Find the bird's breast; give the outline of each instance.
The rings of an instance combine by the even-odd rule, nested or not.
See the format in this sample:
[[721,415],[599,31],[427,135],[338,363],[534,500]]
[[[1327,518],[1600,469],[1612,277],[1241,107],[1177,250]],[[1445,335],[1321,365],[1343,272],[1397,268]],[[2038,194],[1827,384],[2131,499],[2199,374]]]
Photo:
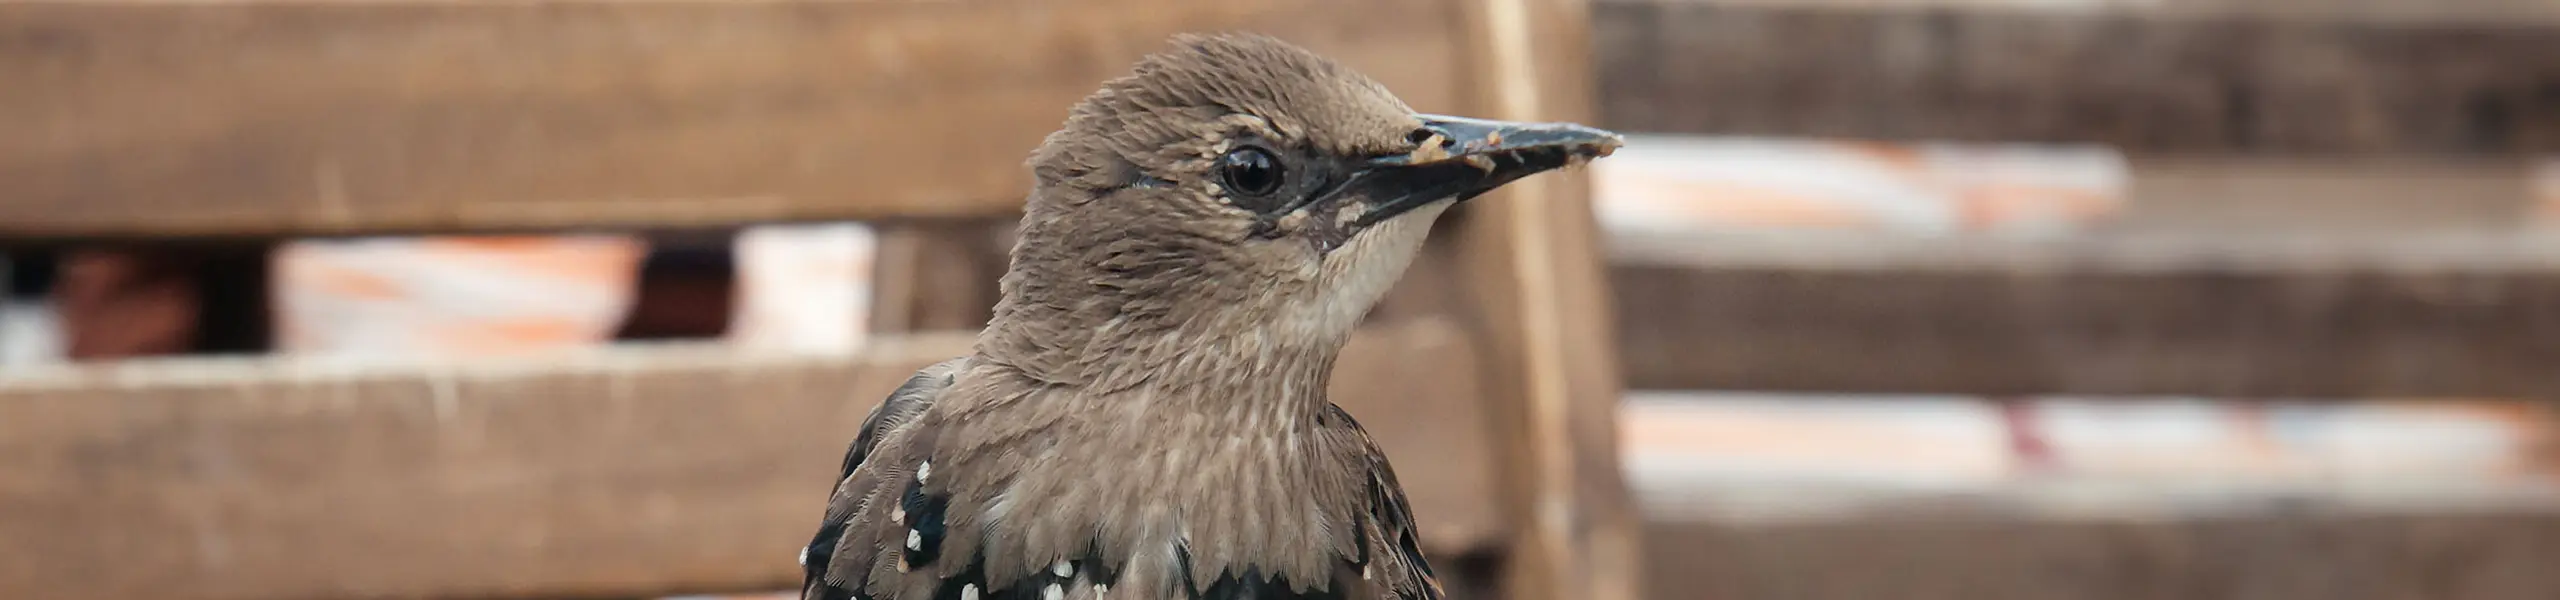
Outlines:
[[1336,469],[1320,469],[1316,436],[1274,428],[1256,432],[1180,427],[1154,431],[1058,439],[1019,465],[1028,470],[1003,487],[988,506],[990,550],[1020,548],[1025,566],[1056,556],[1099,554],[1127,577],[1208,583],[1223,574],[1251,571],[1309,583],[1330,575],[1335,557],[1348,548],[1357,506],[1344,501],[1357,496],[1333,491],[1351,488]]

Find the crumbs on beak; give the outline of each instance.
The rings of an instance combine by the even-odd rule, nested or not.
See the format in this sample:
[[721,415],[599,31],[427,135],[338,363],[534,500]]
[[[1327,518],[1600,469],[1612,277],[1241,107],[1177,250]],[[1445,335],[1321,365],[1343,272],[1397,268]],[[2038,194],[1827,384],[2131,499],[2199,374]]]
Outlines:
[[1441,134],[1433,133],[1417,142],[1417,147],[1407,155],[1407,161],[1412,164],[1418,164],[1438,161],[1447,159],[1452,156],[1448,149],[1449,140]]
[[1585,145],[1574,148],[1567,153],[1565,166],[1569,168],[1584,166],[1598,158],[1610,156],[1623,145],[1622,139],[1615,135],[1610,135],[1604,142]]

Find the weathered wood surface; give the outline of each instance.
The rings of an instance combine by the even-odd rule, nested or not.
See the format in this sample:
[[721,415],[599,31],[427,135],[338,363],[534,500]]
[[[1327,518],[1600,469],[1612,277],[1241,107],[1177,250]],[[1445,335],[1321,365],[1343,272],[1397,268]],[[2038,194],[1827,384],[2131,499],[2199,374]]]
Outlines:
[[[287,599],[369,597],[579,597],[789,588],[798,578],[793,554],[812,529],[845,443],[879,398],[922,365],[967,351],[966,336],[887,337],[858,357],[746,355],[707,345],[625,348],[555,358],[440,365],[359,365],[251,360],[179,360],[16,370],[0,376],[0,500],[0,598]],[[1340,363],[1336,398],[1370,427],[1400,469],[1435,553],[1483,548],[1502,535],[1503,522],[1485,500],[1495,488],[1491,444],[1481,428],[1446,426],[1477,414],[1473,356],[1460,330],[1439,321],[1376,329],[1355,339]]]
[[330,234],[547,228],[704,227],[763,221],[990,215],[1013,212],[1028,187],[1024,157],[1078,99],[1177,32],[1250,28],[1297,41],[1369,72],[1418,107],[1446,110],[1461,83],[1456,8],[1451,2],[1108,0],[1070,5],[1020,0],[881,2],[832,0],[620,2],[306,2],[245,0],[221,2],[0,2],[0,112],[0,239]]
[[1644,315],[1617,328],[1630,386],[1646,388],[1995,394],[2186,394],[2223,397],[2560,397],[2560,292],[2560,239],[2453,235],[2330,239],[2133,236],[2041,242],[1955,241],[1863,236],[1856,239],[1703,237],[1673,240],[1627,237],[1617,240],[1612,275],[1618,314]]
[[2472,8],[2470,16],[2412,17],[2389,11],[2335,9],[2358,17],[2310,17],[2331,9],[2249,10],[2084,10],[1945,2],[1736,2],[1716,0],[1601,0],[1593,5],[1602,124],[1634,131],[1867,138],[2098,142],[2142,152],[2274,152],[2308,154],[2528,154],[2560,151],[2560,26],[2545,7]]
[[2542,0],[2072,0],[2061,2],[2046,0],[1637,0],[1849,10],[1953,8],[2054,11],[2177,17],[2238,17],[2303,20],[2499,24],[2527,22],[2560,22],[2560,4]]
[[2531,159],[2448,160],[2440,158],[2307,159],[2286,157],[2187,156],[2149,155],[2128,158],[2129,179],[2121,212],[2108,216],[2105,228],[2120,231],[2151,231],[2201,235],[2222,235],[2244,240],[2275,234],[2306,234],[2391,237],[2414,235],[2506,235],[2560,224],[2538,214],[2537,167]]
[[2560,570],[2551,569],[2552,556],[2560,556],[2560,510],[2492,510],[2433,513],[2287,513],[2147,519],[1903,518],[1884,516],[1832,521],[1737,525],[1690,522],[1656,523],[1647,536],[1649,585],[1665,597],[1717,600],[2052,600],[2389,600],[2419,598],[2446,600],[2507,600],[2560,597]]
[[[1402,286],[1435,285],[1462,295],[1463,302],[1442,305],[1470,315],[1476,345],[1483,351],[1491,434],[1501,440],[1504,518],[1519,525],[1503,575],[1505,597],[1521,600],[1557,598],[1632,600],[1643,598],[1640,518],[1619,467],[1615,411],[1620,394],[1603,255],[1586,172],[1569,170],[1523,179],[1457,210],[1431,251],[1442,256],[1427,265],[1448,268],[1437,282],[1428,277],[1404,282]],[[1471,33],[1472,101],[1461,109],[1471,116],[1512,120],[1589,122],[1591,113],[1589,8],[1583,0],[1497,0],[1468,4],[1465,30]]]

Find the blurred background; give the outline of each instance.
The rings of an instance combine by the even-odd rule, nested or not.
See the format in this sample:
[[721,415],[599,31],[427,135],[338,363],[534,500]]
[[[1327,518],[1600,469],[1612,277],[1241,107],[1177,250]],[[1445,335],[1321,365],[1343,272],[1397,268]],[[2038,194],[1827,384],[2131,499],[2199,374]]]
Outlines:
[[[0,2],[0,540],[0,596],[34,598],[665,597],[786,590],[852,424],[918,361],[961,353],[995,297],[1025,153],[1075,99],[1177,30],[1265,29],[1371,72],[1423,111],[1587,121],[1630,134],[1621,153],[1500,202],[1550,201],[1581,220],[1460,218],[1454,252],[1510,247],[1503,232],[1556,227],[1588,245],[1519,253],[1586,278],[1400,289],[1355,349],[1473,348],[1338,376],[1336,394],[1396,455],[1455,596],[1584,597],[1534,589],[1540,540],[1511,509],[1560,478],[1624,488],[1580,497],[1594,514],[1631,511],[1643,597],[1757,600],[1909,598],[2262,599],[2560,598],[2560,1],[2535,0],[1606,0],[1174,3],[867,2],[59,2]],[[1539,351],[1501,333],[1508,295],[1564,297],[1574,367],[1605,375],[1572,389],[1610,427],[1562,443],[1589,474],[1528,472],[1510,447],[1537,445],[1538,418],[1510,416]],[[1469,260],[1435,253],[1405,287],[1471,280]],[[1530,84],[1526,110],[1499,84]]]

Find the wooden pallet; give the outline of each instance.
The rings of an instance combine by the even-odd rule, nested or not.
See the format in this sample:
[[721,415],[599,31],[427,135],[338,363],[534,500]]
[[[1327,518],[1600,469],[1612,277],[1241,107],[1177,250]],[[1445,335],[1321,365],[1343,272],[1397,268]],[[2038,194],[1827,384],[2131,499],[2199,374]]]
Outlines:
[[[1996,0],[1596,0],[1594,15],[1603,124],[1634,133],[2099,144],[2127,153],[2131,188],[2125,213],[2085,235],[2039,239],[1885,234],[1612,236],[1612,288],[1619,331],[1630,387],[1992,395],[2159,395],[2252,398],[2560,398],[2560,236],[2527,225],[2526,162],[2560,150],[2560,12],[2547,2],[2357,2],[2197,0],[2055,3]],[[2540,568],[2560,545],[2560,507],[2547,497],[2517,505],[2342,509],[2312,497],[2232,514],[2161,508],[2129,514],[2063,514],[1986,498],[1959,514],[1909,508],[1780,522],[1649,512],[1647,588],[1664,597],[1835,600],[1874,598],[2560,598],[2560,578]]]
[[2560,378],[2545,366],[2560,358],[2560,229],[2534,222],[2533,162],[2560,149],[2560,14],[2544,3],[2481,0],[2353,3],[2186,0],[2059,7],[2003,0],[1601,0],[1593,5],[1603,123],[1634,133],[1807,136],[1869,140],[1957,140],[2105,145],[2127,154],[2128,205],[2084,236],[2059,239],[1896,235],[1620,237],[1612,243],[1616,310],[1654,317],[1620,324],[1630,382],[1638,387],[2001,394],[2198,394],[2231,397],[2328,396],[2560,397]]

